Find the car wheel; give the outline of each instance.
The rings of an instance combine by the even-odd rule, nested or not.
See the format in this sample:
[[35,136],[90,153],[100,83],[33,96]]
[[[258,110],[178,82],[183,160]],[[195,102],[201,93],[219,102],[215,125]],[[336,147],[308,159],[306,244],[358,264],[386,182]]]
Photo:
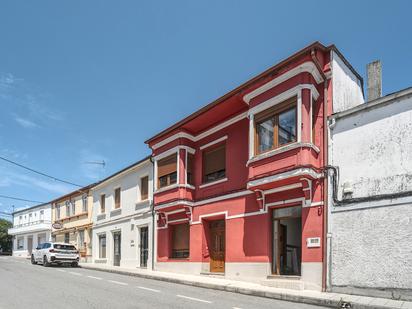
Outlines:
[[38,264],[37,263],[34,258],[34,255],[31,255],[31,264],[36,265],[34,264]]
[[44,256],[43,261],[43,265],[44,267],[48,267],[50,264],[47,260],[47,256]]
[[72,262],[71,265],[73,267],[78,267],[78,263],[76,262]]

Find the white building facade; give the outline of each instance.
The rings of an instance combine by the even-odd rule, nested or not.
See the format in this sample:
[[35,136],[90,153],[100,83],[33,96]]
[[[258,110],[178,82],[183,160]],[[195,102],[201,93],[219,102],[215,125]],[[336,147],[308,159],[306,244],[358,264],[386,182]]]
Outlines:
[[329,164],[334,167],[329,171],[330,179],[329,219],[328,287],[330,291],[408,300],[412,300],[412,143],[412,87],[336,114],[330,118]]
[[102,263],[107,265],[134,268],[138,267],[151,269],[153,264],[153,218],[152,214],[153,186],[153,166],[151,161],[148,157],[136,163],[107,178],[91,188],[93,199],[93,220],[92,255],[94,263]]
[[13,227],[8,230],[8,234],[13,236],[13,256],[20,257],[30,257],[32,250],[37,247],[38,244],[51,240],[51,203],[46,203],[39,205],[30,208],[14,212],[13,215]]

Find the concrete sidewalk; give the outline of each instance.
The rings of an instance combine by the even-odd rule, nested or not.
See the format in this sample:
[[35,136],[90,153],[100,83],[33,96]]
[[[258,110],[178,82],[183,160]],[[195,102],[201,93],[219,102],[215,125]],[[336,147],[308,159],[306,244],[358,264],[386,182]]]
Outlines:
[[189,275],[130,268],[124,268],[88,263],[80,263],[80,267],[87,269],[109,272],[144,278],[194,286],[231,292],[289,301],[309,304],[334,308],[345,308],[341,306],[343,302],[350,303],[352,309],[373,309],[393,308],[412,309],[412,302],[401,301],[379,298],[333,293],[326,293],[304,290],[303,291],[283,289],[269,287],[258,284],[212,277]]

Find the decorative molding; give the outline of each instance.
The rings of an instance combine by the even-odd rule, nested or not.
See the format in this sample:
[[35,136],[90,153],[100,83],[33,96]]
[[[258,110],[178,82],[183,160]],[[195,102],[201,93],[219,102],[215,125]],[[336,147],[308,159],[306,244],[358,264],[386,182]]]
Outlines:
[[209,147],[219,143],[227,139],[229,137],[226,135],[222,137],[208,143],[199,147],[200,150],[202,150]]
[[211,186],[221,183],[228,181],[228,178],[226,177],[222,179],[221,179],[211,182],[202,184],[197,187],[200,189]]
[[323,80],[322,76],[314,63],[312,61],[306,62],[284,73],[278,77],[272,80],[244,96],[243,99],[248,105],[252,99],[265,92],[271,89],[289,79],[295,76],[304,72],[311,73],[317,83],[317,84],[321,83]]
[[289,178],[300,176],[309,176],[315,179],[319,179],[319,178],[323,177],[323,175],[314,171],[313,169],[309,168],[300,168],[278,174],[261,178],[251,181],[248,182],[247,187],[249,188],[274,182],[282,180]]
[[283,153],[294,149],[301,148],[309,148],[313,150],[317,153],[319,153],[320,149],[315,145],[311,143],[300,142],[294,142],[296,143],[289,144],[266,152],[255,156],[247,161],[246,166],[248,166],[252,163]]
[[287,185],[279,187],[273,189],[265,190],[263,191],[265,195],[276,193],[289,190],[298,188],[302,187],[302,184],[300,183],[294,183],[296,184]]
[[247,112],[246,112],[239,114],[217,125],[206,131],[195,136],[188,133],[182,132],[177,133],[153,145],[151,148],[155,150],[175,140],[181,138],[185,138],[195,142],[199,141],[208,136],[243,119],[247,117]]

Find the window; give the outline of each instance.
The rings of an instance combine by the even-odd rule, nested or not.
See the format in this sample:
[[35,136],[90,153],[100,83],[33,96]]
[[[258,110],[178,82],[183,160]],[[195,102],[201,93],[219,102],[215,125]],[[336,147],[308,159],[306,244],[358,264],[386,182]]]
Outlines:
[[157,164],[158,166],[158,187],[161,188],[177,183],[177,154],[174,154],[170,156],[163,159],[159,160]]
[[53,248],[57,249],[66,250],[76,250],[76,247],[72,245],[56,244],[55,245],[54,243]]
[[75,201],[71,201],[71,209],[72,215],[75,215],[75,211],[76,213],[75,208]]
[[203,152],[203,183],[213,182],[220,179],[225,178],[226,174],[226,146],[227,145],[223,144]]
[[115,209],[116,209],[120,208],[121,204],[121,188],[116,188],[115,191],[114,195],[115,203]]
[[60,205],[56,205],[56,218],[59,219],[60,219]]
[[66,217],[69,217],[70,215],[70,202],[68,201],[67,200],[65,204],[66,208]]
[[99,258],[106,258],[106,235],[100,235],[98,236],[99,242]]
[[78,248],[83,249],[84,247],[84,230],[80,230],[78,233]]
[[194,185],[193,165],[194,163],[194,155],[189,153],[187,153],[187,165],[186,169],[187,175],[187,183],[191,185]]
[[19,225],[22,224],[22,216],[19,216]]
[[256,155],[296,141],[297,119],[296,110],[296,99],[294,99],[292,104],[290,100],[281,105],[258,114],[255,118],[255,149]]
[[42,245],[42,249],[46,249],[51,247],[51,243],[45,243]]
[[40,221],[43,221],[44,219],[44,210],[41,210],[40,213]]
[[18,250],[22,250],[24,247],[24,238],[18,238],[17,241],[17,248]]
[[174,258],[188,258],[189,256],[189,225],[190,224],[187,223],[183,224],[173,225],[171,226],[172,238],[172,246],[171,257]]
[[82,212],[84,213],[88,211],[87,198],[87,196],[83,196],[82,199]]
[[140,178],[140,199],[141,201],[149,199],[148,198],[148,192],[149,184],[149,180],[148,176],[147,176]]
[[64,241],[65,243],[69,243],[70,241],[70,233],[65,233],[64,236]]
[[105,194],[102,194],[100,197],[100,211],[101,213],[105,213],[105,198],[106,198]]

